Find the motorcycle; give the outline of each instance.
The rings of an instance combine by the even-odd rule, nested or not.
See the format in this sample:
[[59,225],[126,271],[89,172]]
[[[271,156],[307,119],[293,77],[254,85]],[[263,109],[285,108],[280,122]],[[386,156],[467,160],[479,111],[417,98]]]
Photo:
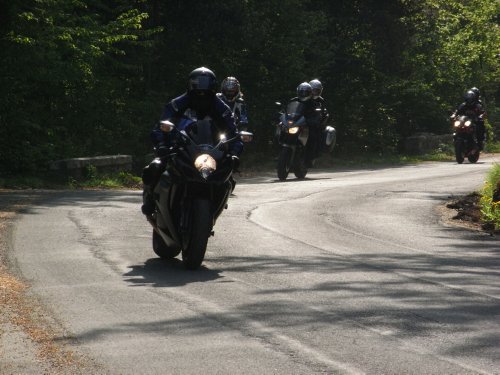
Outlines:
[[152,242],[153,251],[162,258],[174,258],[182,252],[182,262],[187,269],[197,269],[203,262],[209,237],[213,234],[213,228],[222,211],[227,208],[227,201],[234,187],[232,177],[234,161],[228,151],[228,145],[237,139],[247,142],[252,141],[253,133],[241,131],[228,140],[225,135],[220,133],[210,119],[204,119],[179,126],[167,121],[162,122],[162,126],[170,132],[175,140],[174,145],[167,150],[156,150],[167,166],[154,189],[155,213],[147,219],[153,227]]
[[[298,101],[290,101],[287,106],[280,111],[279,116],[279,121],[276,126],[275,139],[280,148],[279,152],[277,168],[277,173],[279,180],[286,180],[291,170],[297,178],[302,179],[307,175],[308,169],[305,161],[306,145],[309,138],[309,128],[303,114],[304,108],[304,104]],[[330,126],[326,126],[323,132],[323,137],[320,141],[324,150],[331,152],[335,144],[336,138],[336,132],[334,128]],[[322,108],[316,108],[317,115],[322,117]],[[276,105],[281,106],[281,102],[276,102]]]
[[[280,120],[277,126],[277,139],[280,146],[280,150],[278,158],[277,173],[279,180],[285,180],[292,169],[297,178],[302,179],[307,175],[308,170],[305,164],[304,156],[305,154],[305,148],[309,135],[309,128],[303,115],[303,103],[296,101],[291,101],[280,114]],[[280,102],[276,104],[281,106]]]
[[454,134],[453,134],[455,154],[457,163],[462,164],[466,156],[470,163],[476,163],[478,160],[480,155],[480,151],[475,138],[476,130],[476,126],[473,120],[466,116],[460,115],[462,116],[456,116],[453,120]]

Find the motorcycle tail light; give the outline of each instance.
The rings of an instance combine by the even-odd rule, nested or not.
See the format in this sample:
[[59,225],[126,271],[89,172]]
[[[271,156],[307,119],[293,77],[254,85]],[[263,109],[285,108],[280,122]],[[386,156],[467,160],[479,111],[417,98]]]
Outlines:
[[194,163],[195,167],[200,173],[204,179],[206,179],[215,171],[216,167],[216,163],[215,159],[211,156],[207,154],[203,154],[199,156],[198,156],[195,161]]
[[289,134],[295,134],[299,131],[299,127],[291,127],[293,128],[289,128],[288,131]]

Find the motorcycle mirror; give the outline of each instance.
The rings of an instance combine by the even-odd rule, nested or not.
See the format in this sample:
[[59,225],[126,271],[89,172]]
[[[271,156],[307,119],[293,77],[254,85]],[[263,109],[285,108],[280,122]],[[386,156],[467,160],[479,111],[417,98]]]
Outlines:
[[173,123],[167,120],[163,120],[165,121],[160,121],[160,130],[164,132],[169,132],[173,130],[175,126]]
[[251,142],[253,139],[253,133],[245,131],[241,131],[239,134],[242,141],[245,143]]

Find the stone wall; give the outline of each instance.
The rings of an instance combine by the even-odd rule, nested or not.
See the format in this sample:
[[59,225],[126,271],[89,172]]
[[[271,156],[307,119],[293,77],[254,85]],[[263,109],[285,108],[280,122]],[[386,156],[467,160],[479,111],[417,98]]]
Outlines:
[[435,151],[440,148],[440,145],[447,145],[452,147],[453,143],[453,134],[437,135],[429,133],[419,133],[405,139],[404,145],[404,149],[406,153],[415,155],[419,155],[429,153]]
[[52,172],[60,176],[65,176],[77,178],[82,178],[86,176],[86,174],[90,168],[94,168],[99,172],[107,172],[130,171],[132,170],[132,162],[133,164],[132,156],[128,155],[111,155],[107,156],[87,157],[59,160],[51,162],[49,167]]

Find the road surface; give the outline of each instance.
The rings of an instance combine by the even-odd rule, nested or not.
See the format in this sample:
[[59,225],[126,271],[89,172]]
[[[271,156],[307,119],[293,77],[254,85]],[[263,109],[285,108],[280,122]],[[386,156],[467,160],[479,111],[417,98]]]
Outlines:
[[200,271],[185,271],[179,261],[162,261],[151,250],[151,229],[140,213],[141,194],[137,191],[78,191],[53,194],[27,211],[16,221],[10,257],[20,275],[32,285],[32,292],[40,298],[55,321],[64,328],[74,350],[96,361],[102,373],[121,374],[444,374],[500,374],[500,241],[494,236],[454,227],[443,222],[437,208],[450,198],[480,188],[492,163],[500,161],[496,156],[475,164],[431,163],[397,167],[329,172],[312,170],[307,179],[279,182],[273,174],[240,179],[228,208],[218,220]]

